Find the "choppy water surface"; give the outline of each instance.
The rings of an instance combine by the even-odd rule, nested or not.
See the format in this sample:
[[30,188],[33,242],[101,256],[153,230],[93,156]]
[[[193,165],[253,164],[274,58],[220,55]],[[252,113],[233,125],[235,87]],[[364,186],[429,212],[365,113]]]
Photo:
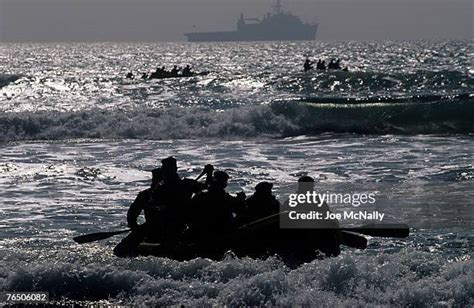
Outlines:
[[[65,297],[70,300],[92,300],[109,299],[113,302],[160,304],[185,303],[191,305],[208,303],[246,305],[275,304],[313,304],[318,301],[339,304],[428,304],[432,303],[467,304],[472,300],[472,209],[474,169],[472,163],[474,144],[472,138],[456,137],[368,137],[344,135],[328,135],[315,138],[293,138],[278,140],[235,141],[185,140],[177,142],[155,141],[81,141],[9,144],[2,147],[1,170],[2,205],[1,248],[3,288],[18,290],[49,290],[57,298]],[[219,168],[227,170],[232,178],[231,191],[245,190],[249,193],[257,182],[265,180],[275,182],[275,189],[281,199],[294,189],[293,183],[299,175],[309,174],[317,178],[320,189],[340,189],[356,187],[381,192],[380,209],[397,221],[407,221],[414,227],[411,237],[404,240],[370,239],[367,251],[357,251],[345,247],[340,257],[314,262],[295,269],[289,268],[276,257],[265,260],[235,259],[230,255],[221,262],[198,259],[181,263],[166,259],[140,258],[133,260],[118,260],[110,252],[120,237],[96,243],[79,246],[70,239],[81,233],[126,228],[125,213],[136,193],[148,185],[150,169],[157,164],[157,159],[171,154],[176,155],[180,161],[180,173],[191,177],[197,175],[204,164],[211,161]],[[448,290],[459,290],[455,295]]]
[[[368,133],[473,133],[473,73],[470,61],[472,54],[471,41],[438,42],[334,43],[309,42],[303,43],[187,44],[183,43],[153,44],[111,44],[3,45],[0,64],[2,68],[0,105],[3,140],[44,139],[62,139],[82,137],[155,139],[245,136],[255,137],[264,134],[282,136],[319,133],[325,131]],[[128,70],[137,73],[153,71],[158,66],[184,65],[189,63],[198,71],[210,71],[210,75],[190,78],[159,80],[128,80],[124,78]],[[351,72],[301,72],[304,55],[311,55],[313,59],[339,57]]]
[[[346,305],[473,306],[473,236],[472,232],[474,189],[474,113],[471,41],[458,42],[308,43],[184,44],[1,44],[0,63],[0,174],[0,291],[49,291],[52,298],[59,301],[101,301],[151,305]],[[289,268],[277,256],[265,260],[237,259],[230,254],[220,262],[203,259],[181,262],[159,258],[117,259],[110,252],[121,236],[93,244],[77,245],[70,238],[83,233],[124,229],[126,210],[137,193],[148,186],[150,170],[169,154],[178,157],[181,176],[196,177],[207,162],[231,174],[230,191],[252,191],[256,182],[273,181],[276,195],[283,201],[298,177],[307,174],[315,177],[320,190],[377,190],[378,205],[392,220],[408,222],[414,229],[410,238],[401,240],[370,238],[366,251],[344,248],[341,256]],[[162,65],[187,65],[212,72],[207,76],[164,80],[125,80],[127,71],[144,72]],[[300,72],[305,53],[320,58],[341,57],[351,72]]]

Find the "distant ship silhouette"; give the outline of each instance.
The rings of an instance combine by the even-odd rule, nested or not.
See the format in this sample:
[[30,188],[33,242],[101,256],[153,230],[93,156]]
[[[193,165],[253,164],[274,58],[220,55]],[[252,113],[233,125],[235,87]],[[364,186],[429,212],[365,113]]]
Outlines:
[[309,24],[305,23],[298,17],[282,11],[281,0],[277,0],[274,13],[267,13],[263,20],[255,19],[245,19],[242,13],[237,23],[237,31],[211,32],[200,32],[184,33],[189,42],[207,42],[230,41],[280,41],[303,40],[314,40],[318,29],[318,24]]

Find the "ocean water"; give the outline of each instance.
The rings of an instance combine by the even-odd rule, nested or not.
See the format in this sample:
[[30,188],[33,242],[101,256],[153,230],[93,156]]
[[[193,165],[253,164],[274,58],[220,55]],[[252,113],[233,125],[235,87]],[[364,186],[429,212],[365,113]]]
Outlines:
[[[105,303],[143,305],[214,305],[403,306],[474,306],[473,220],[474,216],[474,79],[472,41],[421,41],[413,42],[323,42],[190,44],[186,43],[132,44],[0,44],[0,291],[48,291],[54,303]],[[196,177],[208,162],[231,174],[230,191],[251,193],[256,182],[271,181],[278,199],[284,200],[300,175],[312,175],[320,190],[377,190],[378,205],[392,221],[407,222],[412,228],[410,237],[403,239],[369,238],[369,247],[364,251],[343,247],[339,257],[313,261],[295,268],[287,266],[277,255],[261,260],[234,257],[231,252],[218,261],[199,258],[185,262],[149,257],[118,259],[111,252],[122,236],[84,245],[73,243],[72,236],[93,232],[125,229],[126,211],[138,192],[149,186],[150,171],[169,155],[177,157],[181,176]],[[211,71],[207,76],[161,80],[124,79],[127,72],[149,72],[161,65],[191,65],[198,71]],[[305,54],[315,59],[339,57],[350,72],[301,72]]]

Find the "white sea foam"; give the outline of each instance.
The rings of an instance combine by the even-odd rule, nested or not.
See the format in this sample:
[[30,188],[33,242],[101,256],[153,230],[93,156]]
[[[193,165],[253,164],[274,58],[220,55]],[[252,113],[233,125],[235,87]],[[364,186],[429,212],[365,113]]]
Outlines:
[[265,260],[237,259],[230,257],[219,262],[197,259],[187,262],[180,262],[157,258],[142,258],[135,260],[116,260],[112,257],[90,264],[55,262],[39,262],[35,264],[5,264],[0,270],[1,281],[0,290],[33,291],[48,290],[53,300],[106,301],[158,306],[183,304],[191,306],[202,305],[253,306],[272,305],[286,306],[317,305],[368,306],[391,305],[411,306],[455,305],[466,306],[474,304],[473,299],[474,286],[472,279],[474,272],[474,262],[469,259],[448,262],[441,256],[409,249],[397,253],[374,255],[348,253],[336,258],[317,260],[294,269],[288,268],[277,257]]

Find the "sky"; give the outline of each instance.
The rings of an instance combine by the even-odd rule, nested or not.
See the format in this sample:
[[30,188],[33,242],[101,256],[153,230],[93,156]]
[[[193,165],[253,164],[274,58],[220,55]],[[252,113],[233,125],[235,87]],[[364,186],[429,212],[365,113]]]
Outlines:
[[[185,41],[184,32],[201,31],[220,31],[235,29],[238,16],[243,13],[248,17],[260,17],[270,10],[275,0],[0,0],[0,41],[47,42],[76,41]],[[299,16],[306,22],[319,22],[318,40],[405,40],[428,39],[473,39],[473,0],[282,0],[284,10]]]

